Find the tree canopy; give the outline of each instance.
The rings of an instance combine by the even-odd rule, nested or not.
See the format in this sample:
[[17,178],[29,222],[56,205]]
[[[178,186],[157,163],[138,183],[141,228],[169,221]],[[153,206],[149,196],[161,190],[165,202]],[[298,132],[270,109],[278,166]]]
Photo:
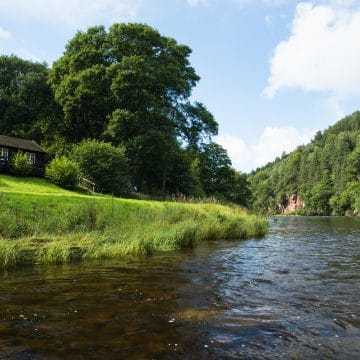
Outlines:
[[9,56],[3,55],[0,58],[0,134],[29,138],[40,141],[42,138],[42,129],[51,117],[56,118],[60,110],[55,103],[51,89],[47,83],[48,70],[46,64],[35,63],[21,59],[13,55]]
[[200,79],[190,63],[191,49],[170,37],[164,36],[150,26],[143,24],[130,23],[126,24],[115,24],[108,29],[103,26],[90,27],[85,31],[78,31],[66,46],[63,54],[49,69],[46,65],[23,60],[15,56],[0,56],[0,133],[36,140],[56,159],[56,175],[60,174],[66,163],[64,155],[76,161],[83,175],[96,182],[99,190],[116,194],[122,194],[132,189],[155,196],[180,195],[199,197],[211,197],[245,204],[248,196],[248,185],[246,177],[231,168],[231,162],[225,150],[211,139],[218,133],[218,122],[203,103],[191,100],[192,91]]
[[252,173],[250,178],[254,201],[253,206],[257,211],[270,212],[276,212],[280,210],[280,205],[287,201],[292,194],[297,194],[305,203],[304,214],[317,214],[322,215],[335,214],[342,215],[346,212],[360,213],[360,111],[353,114],[343,119],[323,132],[317,132],[311,143],[305,146],[298,147],[295,151]]
[[137,188],[149,191],[161,188],[165,190],[170,167],[181,147],[188,146],[198,150],[204,141],[217,134],[218,126],[212,115],[203,104],[197,102],[193,104],[188,100],[199,78],[189,61],[191,48],[177,43],[174,39],[160,35],[158,31],[145,24],[114,24],[107,32],[103,26],[92,27],[85,32],[78,32],[67,45],[64,55],[54,63],[49,76],[49,81],[56,100],[62,108],[65,120],[60,124],[59,130],[66,140],[76,142],[89,138],[109,141],[116,146],[125,146],[130,168],[132,181]]

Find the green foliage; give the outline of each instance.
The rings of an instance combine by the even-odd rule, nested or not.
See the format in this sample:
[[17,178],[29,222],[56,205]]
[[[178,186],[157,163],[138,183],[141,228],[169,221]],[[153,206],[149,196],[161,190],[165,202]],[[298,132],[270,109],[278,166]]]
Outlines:
[[195,150],[199,150],[199,147],[205,145],[202,141],[203,139],[210,140],[212,135],[216,135],[218,132],[218,125],[213,116],[202,103],[197,102],[194,104],[188,103],[182,104],[181,110],[183,115],[184,121],[178,122],[178,128],[179,134],[188,144],[190,149]]
[[28,138],[39,141],[45,136],[44,126],[50,122],[57,122],[53,119],[58,119],[59,109],[54,100],[50,87],[47,83],[48,70],[45,64],[35,63],[12,56],[0,55],[0,134]]
[[119,195],[125,194],[129,192],[128,167],[124,148],[120,147],[114,147],[109,143],[101,142],[94,140],[86,140],[75,146],[72,153],[73,158],[79,166],[81,174],[86,178],[92,181],[96,184],[97,191],[110,194]]
[[195,158],[191,163],[190,169],[193,182],[193,190],[192,192],[193,196],[201,198],[206,196],[205,191],[204,191],[201,179],[201,167],[200,160],[199,158]]
[[330,177],[328,173],[324,173],[320,181],[313,186],[310,191],[310,195],[308,198],[308,208],[316,214],[323,215],[330,215],[331,210],[330,206],[329,201],[333,193],[333,185]]
[[202,187],[207,195],[208,196],[226,196],[231,190],[231,184],[229,179],[231,179],[233,174],[231,166],[231,161],[227,154],[226,150],[218,144],[212,142],[205,145],[203,151],[200,155],[200,176]]
[[191,192],[191,186],[189,181],[177,177],[176,163],[181,156],[183,141],[188,147],[198,150],[205,139],[217,134],[218,126],[214,118],[202,103],[189,103],[190,94],[199,79],[189,61],[191,51],[189,47],[177,43],[174,39],[163,36],[156,30],[144,24],[114,24],[107,32],[103,26],[89,28],[86,32],[79,32],[70,40],[62,57],[54,63],[49,75],[49,82],[54,92],[56,100],[61,107],[64,114],[64,120],[58,130],[61,136],[71,142],[78,142],[84,139],[93,139],[109,141],[115,146],[124,146],[128,162],[131,182],[139,191],[156,194],[169,192],[183,187],[183,184],[188,183],[185,193]]
[[335,214],[339,215],[350,214],[360,214],[359,203],[360,169],[360,112],[355,112],[329,128],[322,133],[318,132],[310,144],[300,147],[289,155],[269,164],[253,173],[250,178],[253,200],[252,207],[258,211],[274,213],[279,211],[282,206],[286,205],[290,196],[296,193],[306,204],[302,213],[324,215]]
[[77,164],[64,156],[54,158],[48,165],[47,164],[45,175],[48,180],[55,184],[65,188],[71,189],[75,188],[78,182],[79,176],[79,169]]
[[198,158],[193,162],[192,166],[193,176],[196,181],[196,188],[198,193],[205,193],[207,197],[214,197],[223,201],[229,201],[246,206],[250,203],[251,194],[248,181],[247,176],[238,172],[231,167],[231,161],[225,149],[218,144],[211,142],[207,144],[204,144]]
[[17,175],[22,176],[26,176],[30,174],[32,170],[32,166],[26,153],[21,152],[23,151],[19,151],[12,157],[11,162],[11,168],[14,174]]
[[251,183],[252,203],[252,207],[257,211],[261,213],[266,213],[271,212],[275,210],[275,196],[274,189],[272,186],[272,179],[270,180],[266,169],[262,169],[255,173],[250,179]]
[[51,157],[53,158],[65,155],[67,158],[70,154],[73,144],[69,143],[66,139],[56,134],[52,134],[54,135],[50,136],[45,140],[42,143],[43,148],[46,149],[47,154]]
[[[192,51],[188,46],[180,44],[172,38],[161,35],[158,31],[145,24],[115,24],[106,31],[104,26],[91,27],[85,31],[78,31],[66,46],[64,54],[48,69],[46,64],[35,63],[12,56],[0,56],[0,133],[39,141],[52,158],[66,156],[78,162],[82,175],[97,184],[98,190],[106,193],[125,194],[132,188],[144,195],[165,198],[169,196],[213,197],[246,205],[249,199],[248,185],[246,179],[231,168],[231,162],[223,148],[212,142],[212,137],[218,134],[218,125],[214,117],[203,103],[189,101],[192,91],[200,79],[189,60]],[[62,166],[58,159],[55,164],[58,169],[48,168],[48,175],[53,181],[71,188],[73,167]]]
[[227,196],[229,200],[235,203],[246,207],[250,205],[252,196],[250,188],[250,183],[249,183],[247,175],[240,173],[233,169],[233,176],[229,180],[231,186],[232,184],[232,188],[229,192]]

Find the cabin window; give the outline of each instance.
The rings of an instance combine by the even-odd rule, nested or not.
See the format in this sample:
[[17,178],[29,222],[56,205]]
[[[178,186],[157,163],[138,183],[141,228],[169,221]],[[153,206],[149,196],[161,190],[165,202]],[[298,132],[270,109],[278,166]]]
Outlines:
[[36,157],[35,159],[35,154],[33,153],[27,153],[28,159],[30,164],[34,165],[35,163]]
[[8,149],[6,148],[0,148],[0,158],[3,159],[8,160],[9,152],[8,154]]

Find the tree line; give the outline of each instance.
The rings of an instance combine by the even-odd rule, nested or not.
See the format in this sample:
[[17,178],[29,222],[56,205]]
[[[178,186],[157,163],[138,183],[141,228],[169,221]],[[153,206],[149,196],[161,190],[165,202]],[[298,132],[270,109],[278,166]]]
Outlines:
[[0,55],[0,134],[35,140],[43,146],[55,163],[49,173],[53,174],[56,166],[64,172],[71,167],[69,161],[75,162],[80,173],[101,186],[101,191],[120,195],[135,191],[154,196],[176,195],[181,194],[194,197],[213,197],[246,205],[249,199],[249,185],[246,176],[234,170],[225,149],[212,140],[218,132],[218,123],[203,103],[190,101],[192,91],[200,79],[188,60],[192,50],[169,37],[163,36],[156,30],[146,24],[115,24],[107,30],[102,26],[91,27],[86,31],[78,31],[68,43],[62,56],[49,67],[45,64],[36,63],[13,56]]
[[277,213],[285,205],[292,194],[297,194],[305,203],[305,208],[299,213],[313,215],[329,215],[360,214],[360,112],[356,112],[349,116],[344,118],[323,132],[318,132],[307,146],[300,146],[294,151],[288,155],[285,154],[280,158],[253,172],[250,176],[251,188],[253,195],[253,208],[264,213]]

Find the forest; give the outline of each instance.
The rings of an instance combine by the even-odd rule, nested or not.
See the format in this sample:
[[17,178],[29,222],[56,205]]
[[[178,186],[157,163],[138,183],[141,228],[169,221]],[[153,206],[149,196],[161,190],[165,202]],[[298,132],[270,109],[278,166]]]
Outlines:
[[232,168],[230,159],[225,149],[211,139],[218,133],[218,123],[203,103],[190,101],[192,91],[200,79],[188,60],[192,50],[187,46],[179,44],[172,38],[163,36],[156,30],[145,24],[115,24],[107,30],[102,26],[91,27],[86,31],[78,31],[66,46],[63,55],[50,66],[25,60],[13,55],[0,55],[0,134],[34,140],[48,152],[50,164],[46,174],[53,182],[71,188],[78,174],[96,183],[98,191],[115,195],[144,194],[154,198],[169,197],[213,198],[247,205],[250,197],[247,177]]
[[288,203],[291,196],[296,195],[303,203],[303,207],[296,212],[306,215],[351,215],[360,213],[360,112],[356,112],[341,120],[323,132],[317,132],[312,141],[307,146],[300,146],[294,151],[287,155],[286,154],[272,162],[250,174],[251,189],[253,197],[253,208],[257,211],[264,213],[280,213]]

